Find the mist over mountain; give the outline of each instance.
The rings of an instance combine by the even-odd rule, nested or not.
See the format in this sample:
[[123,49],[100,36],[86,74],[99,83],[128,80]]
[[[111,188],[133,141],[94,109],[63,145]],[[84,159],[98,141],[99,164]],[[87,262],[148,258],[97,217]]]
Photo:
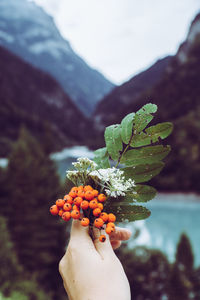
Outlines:
[[[193,191],[200,192],[199,180],[200,168],[200,71],[200,14],[198,14],[192,23],[187,38],[179,48],[176,55],[170,59],[169,63],[165,69],[165,71],[158,76],[158,81],[151,86],[144,82],[140,94],[137,93],[135,87],[137,76],[132,79],[127,83],[113,90],[98,106],[96,112],[97,126],[102,128],[108,125],[118,123],[126,114],[136,111],[146,103],[151,102],[158,105],[158,111],[155,118],[154,123],[160,122],[171,121],[174,123],[174,131],[167,141],[172,147],[172,151],[167,160],[166,169],[158,176],[151,183],[161,190],[172,191]],[[129,101],[122,101],[124,96]],[[134,89],[129,89],[131,85]],[[149,69],[146,71],[148,75]],[[145,71],[144,73],[139,75],[145,75]]]
[[101,74],[87,65],[82,58],[77,55],[70,46],[69,42],[62,37],[55,24],[52,17],[45,13],[45,11],[34,3],[26,0],[0,0],[0,44],[19,56],[23,59],[35,66],[51,74],[61,85],[66,92],[76,104],[84,113],[89,115],[94,109],[98,101],[115,86],[110,82]]
[[0,47],[0,125],[1,129],[0,144],[0,156],[7,156],[12,148],[12,144],[18,137],[19,131],[22,126],[26,127],[32,135],[36,137],[47,153],[60,150],[67,146],[87,144],[90,139],[93,135],[93,128],[92,124],[81,112],[67,95],[58,83],[51,76],[21,60],[21,59],[2,47]]

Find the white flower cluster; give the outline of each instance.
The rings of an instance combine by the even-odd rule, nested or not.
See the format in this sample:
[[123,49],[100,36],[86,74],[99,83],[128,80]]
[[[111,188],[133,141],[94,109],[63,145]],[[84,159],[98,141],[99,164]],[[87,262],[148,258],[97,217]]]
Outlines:
[[98,178],[103,185],[106,186],[105,192],[110,196],[112,197],[125,196],[127,192],[131,190],[135,186],[135,182],[133,180],[129,179],[127,180],[125,179],[123,170],[117,169],[113,167],[113,168],[102,169],[96,170],[90,173],[91,178],[92,177],[98,177]]
[[87,158],[83,157],[84,158],[79,158],[78,157],[77,162],[73,162],[72,165],[78,170],[87,170],[89,167],[91,170],[95,170],[97,166],[97,164],[91,160]]
[[77,170],[67,171],[66,173],[66,177],[70,180],[75,183],[84,181],[90,172],[96,169],[97,165],[96,163],[91,160],[87,158],[79,158],[78,157],[77,162],[73,162],[72,164],[76,169]]
[[75,170],[76,171],[67,171],[66,174],[67,172],[66,176],[70,181],[75,182],[79,179],[80,175],[80,172]]

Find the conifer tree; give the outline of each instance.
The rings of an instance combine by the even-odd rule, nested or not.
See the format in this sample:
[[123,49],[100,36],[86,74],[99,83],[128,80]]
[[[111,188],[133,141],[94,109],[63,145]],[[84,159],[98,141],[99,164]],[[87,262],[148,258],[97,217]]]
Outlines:
[[11,211],[9,218],[9,226],[15,246],[20,262],[28,272],[35,273],[38,280],[43,288],[49,291],[53,289],[55,293],[57,288],[61,282],[58,272],[58,263],[63,253],[66,236],[63,225],[60,221],[56,221],[49,213],[49,205],[59,197],[60,189],[60,185],[59,180],[54,163],[45,155],[37,141],[28,133],[26,129],[22,128],[19,139],[15,145],[9,159],[8,172],[9,187],[10,191],[9,200],[9,204]]
[[0,253],[0,290],[5,293],[9,293],[9,292],[12,288],[12,283],[16,281],[22,269],[18,262],[17,257],[14,251],[9,232],[7,226],[6,218],[2,216],[0,216],[0,238],[1,242]]
[[194,264],[194,257],[191,244],[189,239],[186,234],[183,233],[180,238],[180,240],[177,246],[176,257],[176,265],[183,271],[189,275],[192,272]]
[[190,299],[189,295],[194,293],[193,273],[194,271],[194,258],[190,241],[186,234],[182,234],[178,243],[176,253],[176,259],[174,265],[173,264],[169,283],[169,288],[170,300],[175,300]]

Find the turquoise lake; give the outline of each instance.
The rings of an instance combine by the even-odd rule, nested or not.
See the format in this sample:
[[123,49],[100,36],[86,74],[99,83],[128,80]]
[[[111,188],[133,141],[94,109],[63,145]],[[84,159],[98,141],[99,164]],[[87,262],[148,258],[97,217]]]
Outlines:
[[144,245],[153,248],[161,249],[168,257],[173,262],[176,249],[176,246],[182,233],[186,233],[189,238],[192,245],[195,258],[195,265],[200,265],[200,196],[192,194],[183,194],[160,194],[146,205],[151,211],[151,216],[147,219],[143,221],[137,221],[127,226],[133,229],[138,228],[140,231],[138,238],[130,242],[130,246],[139,245]]

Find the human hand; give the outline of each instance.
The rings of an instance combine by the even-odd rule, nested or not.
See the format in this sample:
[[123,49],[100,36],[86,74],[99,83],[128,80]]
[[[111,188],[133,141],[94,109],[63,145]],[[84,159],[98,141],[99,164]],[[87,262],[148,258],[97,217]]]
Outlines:
[[104,233],[107,237],[105,242],[101,243],[98,238],[100,234],[98,229],[94,228],[93,232],[94,234],[94,239],[93,241],[89,234],[89,228],[81,226],[80,221],[73,220],[69,244],[66,252],[59,264],[59,270],[62,277],[65,288],[70,300],[131,300],[129,283],[122,266],[119,260],[113,250],[119,247],[121,243],[121,240],[127,240],[131,237],[131,232],[125,229],[116,228],[116,232],[111,235],[110,237]]

